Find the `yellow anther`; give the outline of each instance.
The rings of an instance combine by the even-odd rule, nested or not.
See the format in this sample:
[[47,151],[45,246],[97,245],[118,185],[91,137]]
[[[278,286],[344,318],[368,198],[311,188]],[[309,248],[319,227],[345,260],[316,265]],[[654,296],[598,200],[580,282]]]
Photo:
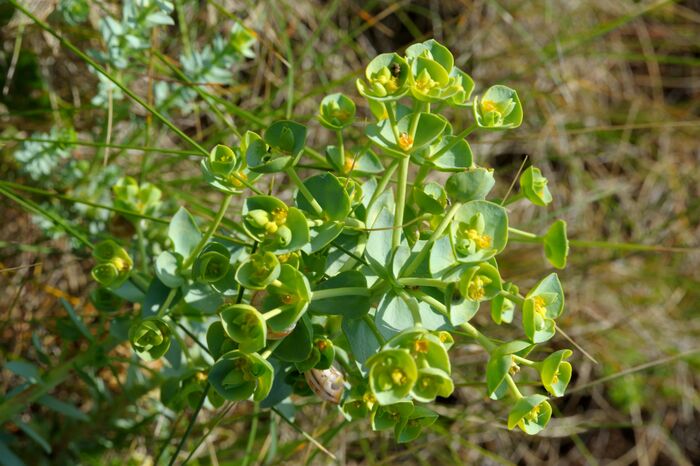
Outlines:
[[242,187],[244,185],[243,181],[247,181],[248,178],[246,174],[240,171],[239,172],[235,172],[231,173],[228,177],[229,182],[234,186],[238,188]]
[[278,224],[274,222],[269,222],[265,225],[265,229],[268,234],[273,234],[277,232],[278,228]]
[[491,237],[485,234],[481,234],[475,229],[469,229],[465,231],[467,238],[474,242],[478,249],[485,249],[491,246]]
[[413,147],[414,139],[407,133],[405,132],[400,134],[398,144],[405,152]]
[[534,311],[544,317],[546,313],[547,308],[546,307],[546,302],[543,297],[539,296],[535,296],[533,300],[534,307]]
[[407,378],[403,370],[397,368],[392,371],[391,376],[392,381],[396,385],[403,385],[407,382]]
[[471,299],[476,301],[482,299],[485,295],[485,287],[492,282],[492,280],[482,275],[476,275],[470,282],[468,286],[468,294]]
[[421,339],[414,341],[414,352],[419,353],[427,353],[429,348],[428,343],[426,340]]
[[488,100],[485,100],[481,102],[481,106],[483,111],[486,112],[498,111],[498,109],[496,103],[492,101]]
[[287,211],[284,209],[280,208],[276,208],[271,212],[272,216],[272,220],[278,225],[282,225],[286,223],[287,215]]

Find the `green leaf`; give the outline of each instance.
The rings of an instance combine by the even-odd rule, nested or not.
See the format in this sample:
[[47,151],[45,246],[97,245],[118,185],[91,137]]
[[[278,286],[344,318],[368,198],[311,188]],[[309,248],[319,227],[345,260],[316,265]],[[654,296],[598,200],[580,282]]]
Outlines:
[[256,353],[245,353],[235,350],[222,355],[212,367],[209,372],[208,379],[214,389],[225,399],[231,401],[242,401],[251,398],[256,401],[261,401],[268,396],[272,385],[274,370],[270,363]]
[[430,144],[442,135],[447,125],[445,118],[439,115],[428,113],[419,113],[417,116],[418,120],[415,135],[411,141],[410,136],[410,129],[415,114],[409,114],[401,118],[397,123],[397,129],[401,140],[397,141],[389,119],[380,121],[377,125],[368,125],[365,131],[368,138],[373,142],[387,151],[388,155],[392,155],[396,157],[403,157],[407,153],[415,152]]
[[362,364],[371,356],[377,352],[380,346],[376,336],[364,319],[357,319],[343,318],[341,324],[342,330],[350,345],[351,350],[355,359]]
[[155,264],[155,271],[157,276],[163,284],[170,288],[176,288],[180,286],[184,283],[184,279],[180,274],[180,268],[182,265],[183,259],[179,254],[168,251],[164,251],[159,254]]
[[267,327],[264,318],[254,307],[247,304],[231,304],[223,307],[219,310],[222,325],[224,330],[228,336],[239,344],[239,350],[248,353],[257,352],[265,347],[267,336]]
[[367,81],[360,79],[356,79],[356,86],[360,94],[371,101],[382,102],[388,102],[397,100],[408,92],[407,82],[409,77],[409,69],[407,63],[397,53],[385,53],[377,56],[368,64],[365,70],[365,77]]
[[172,240],[174,251],[182,257],[188,257],[195,249],[202,237],[202,235],[193,218],[189,212],[183,207],[180,208],[170,221],[168,232],[168,237]]
[[[337,177],[330,173],[323,173],[306,179],[303,183],[311,194],[316,200],[323,210],[323,221],[331,220],[342,221],[349,215],[351,209],[350,200],[347,193],[339,181]],[[296,197],[296,203],[298,207],[313,217],[317,215],[305,197],[301,192],[297,192]]]
[[445,189],[452,200],[456,202],[467,202],[475,200],[484,200],[495,184],[495,180],[493,176],[493,170],[478,167],[469,169],[469,170],[451,175],[446,182]]
[[129,339],[134,350],[139,357],[146,361],[150,361],[158,359],[164,355],[169,349],[171,342],[171,331],[167,324],[162,320],[155,317],[148,318],[134,322],[129,329]]
[[415,363],[408,350],[402,349],[388,349],[380,352],[369,358],[366,363],[369,368],[369,384],[373,394],[380,405],[389,405],[399,402],[410,393],[417,379],[418,371]]
[[549,228],[543,239],[545,257],[555,268],[562,269],[566,267],[567,257],[569,253],[569,242],[567,236],[567,226],[565,220],[556,220]]
[[564,360],[572,356],[572,350],[564,349],[555,352],[549,355],[541,364],[539,368],[542,383],[545,388],[552,396],[559,397],[564,396],[567,387],[571,379],[572,373],[572,367],[570,363]]
[[24,378],[28,381],[32,383],[41,383],[41,378],[39,368],[35,365],[31,363],[25,361],[19,360],[9,361],[4,367],[4,368]]
[[308,358],[313,348],[313,330],[309,319],[305,315],[297,323],[292,333],[285,337],[272,354],[281,361],[290,362],[303,362]]
[[423,428],[430,426],[438,419],[439,415],[431,410],[420,405],[415,407],[412,413],[403,419],[395,428],[395,437],[398,443],[406,443],[415,440],[420,434]]
[[[441,171],[454,172],[460,172],[469,169],[473,166],[473,154],[470,146],[466,140],[462,139],[454,143],[456,136],[445,134],[438,142],[430,147],[430,152],[425,156],[429,158],[429,163],[435,166],[435,168]],[[436,158],[432,155],[440,152],[449,144],[452,146]],[[446,127],[446,132],[450,128]]]
[[66,300],[63,297],[58,300],[67,312],[71,320],[76,327],[85,338],[92,343],[95,341],[93,335],[92,335],[83,321],[77,314],[75,310],[71,304]]
[[11,450],[7,447],[3,441],[0,441],[0,464],[3,466],[25,466],[25,463]]
[[29,437],[41,447],[47,454],[51,454],[52,450],[51,446],[33,427],[26,423],[18,419],[14,419],[14,423]]
[[406,56],[410,61],[418,57],[423,56],[440,64],[445,71],[450,72],[454,65],[454,59],[452,54],[448,48],[433,39],[428,40],[421,43],[413,44],[407,48],[405,52]]
[[314,291],[314,293],[325,290],[346,290],[346,293],[332,297],[319,299],[312,296],[312,299],[309,305],[309,311],[316,314],[325,315],[341,315],[346,318],[355,319],[361,318],[368,313],[370,306],[370,297],[366,279],[364,275],[358,271],[351,270],[343,272],[320,283]]
[[79,409],[72,405],[59,400],[54,397],[49,395],[45,395],[38,399],[38,403],[63,415],[71,418],[86,422],[89,420],[89,417]]
[[271,148],[284,154],[288,154],[294,157],[298,156],[304,149],[306,141],[306,135],[307,131],[305,126],[296,122],[288,120],[283,120],[272,123],[264,133],[264,140]]

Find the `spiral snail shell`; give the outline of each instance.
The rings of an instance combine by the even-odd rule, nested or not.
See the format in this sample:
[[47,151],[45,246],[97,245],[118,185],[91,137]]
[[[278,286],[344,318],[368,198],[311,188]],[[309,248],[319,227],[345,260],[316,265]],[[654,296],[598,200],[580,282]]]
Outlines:
[[311,369],[304,373],[305,379],[312,391],[318,395],[321,399],[335,404],[339,404],[344,391],[344,377],[342,373],[333,366],[325,370]]

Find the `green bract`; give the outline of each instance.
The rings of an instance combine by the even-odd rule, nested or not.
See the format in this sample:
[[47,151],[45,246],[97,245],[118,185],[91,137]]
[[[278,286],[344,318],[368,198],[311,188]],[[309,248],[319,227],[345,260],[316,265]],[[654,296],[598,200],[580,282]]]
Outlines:
[[264,289],[271,283],[278,278],[281,268],[280,262],[276,255],[270,252],[261,251],[250,256],[247,261],[241,264],[236,272],[235,278],[238,283],[247,288],[260,290]]
[[410,393],[418,377],[418,369],[408,349],[388,349],[380,352],[371,357],[367,362],[369,369],[369,384],[375,398],[380,405],[388,405],[399,402]]
[[238,343],[240,352],[252,353],[264,348],[267,337],[267,327],[265,323],[265,318],[252,306],[245,304],[236,304],[223,306],[218,311],[224,331],[231,339]]
[[557,220],[552,224],[543,238],[543,243],[545,256],[550,263],[555,267],[559,269],[565,268],[569,250],[569,242],[567,237],[566,222],[562,220]]
[[508,234],[508,220],[506,211],[503,207],[488,201],[475,200],[466,203],[459,208],[451,225],[451,240],[457,260],[467,263],[477,263],[489,259],[503,250],[507,242]]
[[318,117],[320,123],[325,127],[332,130],[340,130],[352,124],[355,117],[356,108],[354,102],[342,93],[337,93],[326,96],[322,101],[320,105]]
[[[370,140],[386,151],[388,155],[392,155],[396,157],[403,157],[408,153],[414,152],[426,146],[436,140],[442,133],[447,123],[443,117],[428,113],[414,113],[402,117],[397,123],[395,132],[390,119],[382,120],[376,125],[369,125],[365,131]],[[415,131],[410,130],[415,121]]]
[[[160,204],[161,192],[158,188],[148,183],[139,186],[138,182],[133,177],[124,177],[117,182],[112,188],[114,195],[114,207],[141,215],[152,216],[156,213]],[[133,223],[135,223],[141,220],[140,216],[126,214],[123,216]]]
[[552,409],[545,396],[541,395],[531,395],[518,400],[508,416],[508,428],[513,429],[516,425],[524,432],[533,435],[538,433],[546,427],[551,417]]
[[552,396],[559,397],[563,396],[568,385],[571,379],[572,371],[572,367],[570,363],[564,360],[572,356],[572,350],[564,349],[551,354],[542,362],[539,368],[542,383],[545,388]]
[[304,214],[297,208],[289,207],[278,199],[271,196],[252,196],[247,199],[243,211],[243,227],[252,238],[261,243],[260,248],[281,253],[294,251],[302,248],[309,240],[309,228]]
[[226,247],[219,243],[212,242],[207,244],[202,250],[195,260],[193,265],[192,274],[192,278],[203,283],[213,283],[221,280],[228,274],[230,267],[230,252]]
[[478,126],[485,129],[495,129],[495,130],[516,128],[522,123],[523,113],[521,104],[516,91],[503,85],[496,85],[491,87],[479,98],[474,98],[473,108],[475,120]]
[[524,196],[534,204],[540,206],[546,206],[552,201],[552,197],[547,185],[547,179],[543,177],[540,170],[536,167],[530,166],[520,175],[520,185]]
[[448,179],[445,188],[452,199],[461,202],[467,202],[475,200],[484,200],[495,184],[495,180],[493,176],[493,170],[484,169],[479,167],[451,175]]
[[158,359],[168,351],[171,343],[171,333],[169,328],[165,322],[155,317],[154,317],[135,322],[129,329],[129,339],[133,349],[141,358],[147,361]]
[[112,240],[106,240],[97,244],[93,250],[93,257],[95,258],[96,264],[93,268],[91,273],[93,278],[104,287],[118,287],[125,282],[128,278],[133,265],[132,259],[124,249]]
[[208,379],[214,389],[225,399],[231,401],[241,401],[251,398],[256,401],[260,401],[266,398],[270,391],[272,384],[274,370],[268,361],[256,353],[245,353],[237,349],[223,354],[212,367],[209,372]]
[[408,90],[407,83],[409,76],[409,70],[405,60],[395,53],[387,53],[376,56],[365,69],[365,75],[366,81],[361,79],[357,79],[356,83],[359,93],[370,100],[382,102],[388,102],[396,100],[402,97]]
[[541,343],[548,340],[554,335],[556,326],[554,319],[558,318],[563,311],[564,301],[564,297],[562,287],[556,274],[550,274],[540,282],[526,295],[523,307],[523,327],[525,332],[529,339],[535,343]]

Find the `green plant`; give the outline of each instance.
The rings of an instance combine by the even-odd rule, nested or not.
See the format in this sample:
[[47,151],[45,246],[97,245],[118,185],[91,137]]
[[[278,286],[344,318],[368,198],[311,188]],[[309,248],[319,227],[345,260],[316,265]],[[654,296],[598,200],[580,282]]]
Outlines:
[[[527,358],[537,345],[551,339],[564,306],[564,293],[556,274],[549,275],[523,296],[512,283],[504,283],[496,258],[507,245],[509,232],[524,237],[529,234],[509,227],[507,211],[499,201],[487,200],[495,182],[491,170],[477,166],[465,137],[475,130],[504,130],[519,126],[523,111],[515,91],[499,84],[469,102],[474,85],[470,77],[454,66],[451,52],[433,40],[409,47],[405,57],[388,53],[373,59],[357,86],[377,118],[364,132],[382,158],[362,147],[347,146],[342,132],[355,121],[356,104],[347,96],[332,93],[321,101],[318,118],[322,125],[336,132],[338,143],[325,149],[329,170],[302,179],[297,166],[306,146],[307,126],[288,120],[274,122],[261,134],[246,132],[238,147],[216,146],[202,161],[203,178],[224,196],[216,216],[202,228],[184,207],[171,219],[168,230],[170,246],[155,259],[155,274],[133,268],[125,250],[110,240],[96,246],[94,276],[104,288],[125,300],[134,300],[134,287],[143,311],[131,324],[129,338],[136,353],[147,361],[165,356],[171,364],[187,364],[191,370],[208,372],[209,388],[196,392],[216,406],[224,400],[253,400],[272,408],[294,393],[300,396],[316,395],[337,402],[349,421],[369,416],[374,430],[393,429],[398,442],[410,441],[439,417],[426,405],[453,393],[454,385],[449,353],[456,334],[474,340],[490,354],[486,374],[489,397],[513,400],[508,425],[533,434],[544,428],[552,413],[545,394],[522,395],[515,380],[520,365],[537,371],[550,396],[562,396],[571,376],[568,349],[539,360]],[[138,225],[141,217],[155,214],[161,194],[154,188],[126,178],[114,187],[115,205],[137,215],[125,217]],[[524,339],[497,343],[469,323],[484,302],[489,302],[495,323],[512,322],[515,307],[521,307]],[[564,223],[557,223],[544,238],[546,255],[558,268],[564,265],[568,249]],[[434,103],[474,108],[475,124],[456,133],[445,116],[430,111]],[[539,206],[551,200],[540,171],[530,167],[521,178],[523,195]],[[261,191],[265,178],[285,174],[298,189],[291,204]],[[226,222],[226,232],[217,235],[234,197],[241,199],[240,222]],[[450,174],[445,187],[426,179],[434,170]],[[408,184],[409,167],[419,167],[412,187]],[[199,345],[186,350],[186,336],[196,339]],[[398,169],[395,191],[388,185]]]

